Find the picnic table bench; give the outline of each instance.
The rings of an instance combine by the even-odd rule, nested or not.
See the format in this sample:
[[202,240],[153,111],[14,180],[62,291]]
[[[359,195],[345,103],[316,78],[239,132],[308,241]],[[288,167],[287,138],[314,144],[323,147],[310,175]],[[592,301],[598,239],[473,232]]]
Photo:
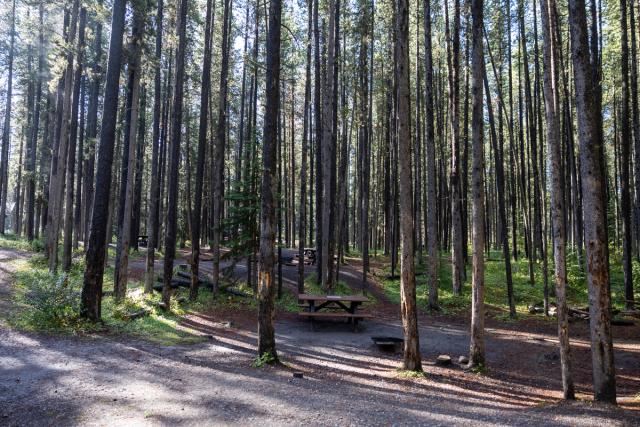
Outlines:
[[313,329],[315,329],[315,320],[319,318],[346,318],[348,323],[352,323],[355,332],[359,320],[373,317],[371,314],[360,311],[360,306],[364,303],[370,301],[367,297],[360,295],[323,295],[299,294],[298,298],[301,311],[297,314],[302,318],[307,318],[311,320]]

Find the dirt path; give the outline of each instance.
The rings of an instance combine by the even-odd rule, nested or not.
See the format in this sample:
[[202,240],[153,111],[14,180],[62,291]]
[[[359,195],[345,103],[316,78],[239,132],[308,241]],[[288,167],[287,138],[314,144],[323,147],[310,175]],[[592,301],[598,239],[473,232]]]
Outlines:
[[[419,379],[401,379],[395,370],[400,360],[400,354],[379,352],[370,341],[371,334],[401,335],[401,325],[396,321],[378,319],[367,323],[364,332],[353,334],[345,324],[327,324],[312,333],[308,323],[295,320],[289,315],[280,316],[276,327],[279,352],[287,367],[258,369],[250,367],[255,351],[256,338],[253,313],[192,313],[186,316],[183,323],[199,333],[210,337],[209,341],[189,346],[162,346],[124,337],[105,337],[63,338],[21,333],[0,326],[0,425],[301,425],[504,425],[627,426],[640,425],[638,412],[585,403],[557,404],[559,369],[555,360],[543,356],[554,353],[554,335],[490,327],[487,341],[489,374],[480,375],[464,372],[456,365],[446,368],[434,366],[432,362],[439,352],[455,356],[467,353],[468,335],[465,325],[454,326],[431,319],[421,321],[421,344],[427,377]],[[640,341],[617,342],[616,359],[625,397],[640,389]],[[512,369],[509,362],[515,357],[525,358],[527,369]],[[0,271],[0,289],[7,284],[8,274]],[[584,343],[580,341],[574,345],[577,355],[584,352]],[[233,315],[233,327],[226,327],[220,322]],[[293,378],[292,370],[304,372],[304,379]],[[23,256],[0,250],[0,256]],[[588,392],[588,384],[579,384],[579,391]],[[629,398],[628,406],[639,407]]]

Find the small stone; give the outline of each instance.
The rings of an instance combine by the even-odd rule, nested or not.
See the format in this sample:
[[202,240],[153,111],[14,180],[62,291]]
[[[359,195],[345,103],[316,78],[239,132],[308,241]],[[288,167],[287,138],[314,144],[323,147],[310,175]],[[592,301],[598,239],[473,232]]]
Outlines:
[[464,365],[468,364],[469,360],[468,357],[464,356],[460,355],[462,356],[459,356],[458,361],[459,364]]
[[452,361],[451,362],[451,357],[448,355],[439,355],[436,360],[436,364],[442,366],[446,366],[451,365]]
[[294,372],[293,375],[294,378],[303,378],[303,373],[301,372]]

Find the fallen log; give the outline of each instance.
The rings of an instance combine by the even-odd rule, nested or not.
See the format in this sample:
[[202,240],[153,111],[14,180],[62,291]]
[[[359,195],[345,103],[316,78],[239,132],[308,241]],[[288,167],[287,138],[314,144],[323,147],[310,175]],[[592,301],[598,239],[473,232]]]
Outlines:
[[[172,278],[171,285],[171,289],[176,289],[180,287],[189,289],[191,285],[191,275],[183,271],[177,271],[177,277]],[[218,291],[228,294],[245,298],[252,296],[240,290],[232,288],[236,283],[219,284]],[[213,291],[213,283],[200,277],[199,282],[200,286]],[[162,277],[157,278],[158,283],[153,286],[154,290],[161,292],[163,287]]]
[[220,288],[220,291],[228,294],[245,298],[250,297],[250,295],[246,293],[231,287],[227,287],[225,288]]
[[[190,286],[190,282],[185,280],[180,279],[176,279],[174,278],[171,282],[171,286],[170,284],[171,289],[176,289],[180,287],[189,288]],[[161,292],[163,287],[163,283],[161,279],[159,278],[158,277],[158,281],[153,287],[154,290]]]
[[150,314],[150,310],[145,309],[141,309],[141,310],[134,312],[128,313],[124,316],[125,320],[133,320],[146,316]]
[[612,319],[611,324],[615,326],[632,326],[636,323],[633,320],[617,318],[613,318],[615,319]]
[[[199,275],[198,281],[201,286],[212,287],[213,285],[206,277]],[[177,274],[180,277],[186,279],[190,282],[192,277],[191,273],[186,272],[182,271],[178,271]]]
[[570,316],[579,317],[587,319],[589,318],[589,313],[588,311],[569,307],[568,309],[568,313]]
[[640,318],[640,311],[636,310],[624,310],[619,312],[619,314],[623,316],[627,316],[631,317]]

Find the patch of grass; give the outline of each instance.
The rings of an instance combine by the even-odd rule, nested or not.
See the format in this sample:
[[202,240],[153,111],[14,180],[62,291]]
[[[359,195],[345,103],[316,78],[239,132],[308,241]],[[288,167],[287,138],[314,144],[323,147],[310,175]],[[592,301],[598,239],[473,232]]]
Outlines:
[[487,369],[485,365],[483,364],[477,364],[479,365],[472,366],[469,370],[469,372],[480,375],[484,375],[487,373]]
[[[533,263],[534,283],[530,283],[529,267],[528,260],[521,255],[517,261],[512,261],[513,292],[518,318],[530,317],[527,306],[542,304],[544,297],[544,281],[542,260]],[[499,251],[491,251],[487,256],[485,266],[485,303],[497,312],[494,317],[500,320],[513,321],[508,316],[508,305],[504,262]],[[467,265],[467,278],[460,295],[454,295],[451,286],[451,267],[449,254],[442,252],[440,256],[438,274],[438,299],[442,314],[452,314],[468,312],[471,306],[471,271]],[[568,283],[567,288],[567,302],[572,307],[583,307],[588,305],[588,293],[585,270],[581,266],[575,253],[569,253],[567,260]],[[624,277],[622,269],[621,254],[612,250],[610,264],[612,301],[614,308],[624,309]],[[389,279],[390,269],[387,265],[379,279],[388,298],[395,303],[400,303],[400,287],[399,279]],[[418,308],[428,313],[428,286],[425,275],[417,274],[416,279]],[[547,282],[550,302],[555,302],[555,291],[553,279],[553,256],[549,253]],[[635,284],[634,289],[640,290],[640,263],[634,260],[633,264]],[[421,273],[424,268],[417,266],[417,273]],[[584,251],[580,260],[584,263]],[[535,318],[545,318],[537,314]]]
[[517,322],[519,318],[517,312],[514,318],[512,318],[508,312],[503,312],[495,315],[494,318],[501,321],[506,322]]
[[[313,274],[308,276],[305,280],[304,284],[305,288],[305,293],[310,294],[316,294],[323,295],[327,293],[322,289],[320,282],[317,279],[317,275]],[[343,281],[337,281],[334,286],[333,290],[331,292],[332,295],[351,295],[355,292]]]
[[396,370],[397,374],[398,377],[403,378],[408,378],[415,379],[426,378],[427,374],[423,371],[404,370],[400,368]]
[[[209,289],[203,288],[199,289],[197,301],[185,303],[183,306],[185,310],[194,311],[204,311],[219,308],[244,309],[255,310],[258,306],[257,300],[252,288],[247,286],[246,282],[241,282],[233,288],[248,295],[247,297],[229,294],[222,292],[215,295]],[[280,299],[276,297],[275,303],[277,310],[294,313],[298,311],[298,304],[297,295],[287,289],[283,289]],[[176,292],[178,295],[184,292],[185,297],[189,291],[181,289]]]
[[25,238],[8,233],[0,236],[0,247],[5,248],[25,251],[38,252],[42,252],[44,249],[44,242],[42,238],[36,239],[29,241]]
[[[69,273],[49,274],[44,256],[37,255],[31,258],[14,261],[16,269],[13,277],[15,290],[14,301],[16,308],[7,320],[10,325],[19,329],[54,334],[69,334],[73,335],[100,332],[125,334],[166,345],[186,344],[203,341],[204,338],[179,325],[180,317],[184,312],[176,298],[169,313],[159,307],[160,295],[145,295],[140,283],[131,282],[125,300],[117,304],[111,294],[102,298],[102,322],[97,324],[87,322],[79,316],[80,303],[79,298],[82,286],[85,259],[75,260]],[[105,269],[103,289],[110,290],[113,286],[113,268]],[[146,315],[132,320],[129,314],[144,311]]]
[[259,356],[254,359],[251,366],[258,369],[263,367],[266,365],[272,365],[278,362],[277,361],[276,357],[272,354],[273,353],[267,352]]

